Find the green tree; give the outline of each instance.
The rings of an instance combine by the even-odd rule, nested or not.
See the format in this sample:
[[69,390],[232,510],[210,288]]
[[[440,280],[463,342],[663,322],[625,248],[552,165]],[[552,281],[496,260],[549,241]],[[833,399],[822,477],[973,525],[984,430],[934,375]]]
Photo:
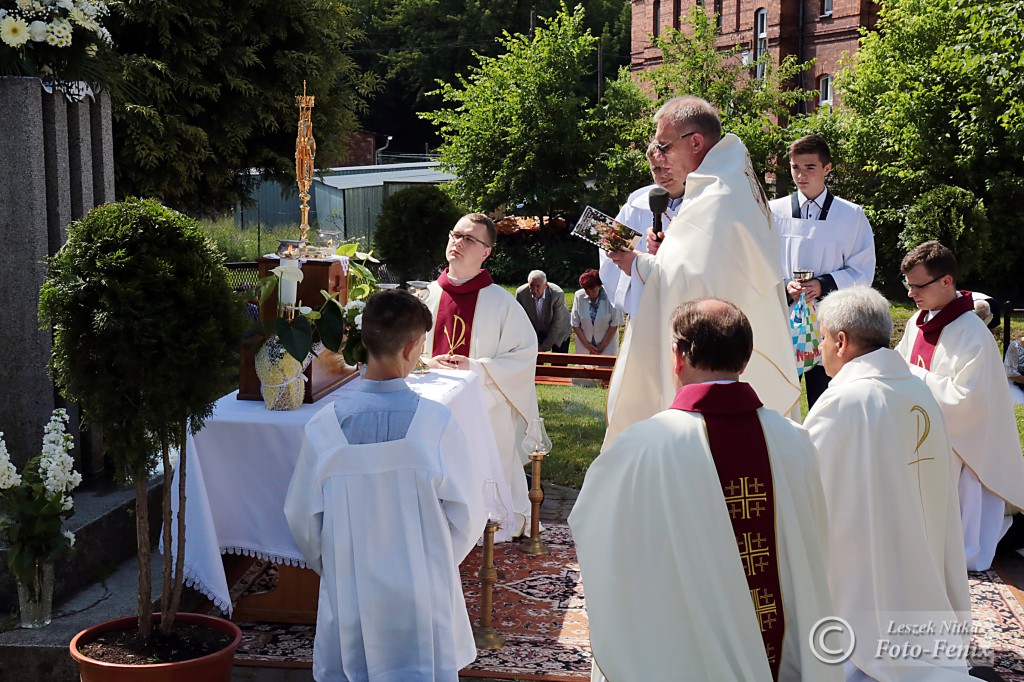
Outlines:
[[984,266],[988,258],[990,225],[982,202],[969,191],[963,188],[943,185],[924,193],[906,214],[906,225],[900,236],[900,245],[907,251],[928,240],[937,240],[956,253],[958,275],[965,278],[980,270],[984,276]]
[[506,33],[499,40],[507,52],[495,58],[479,56],[479,66],[471,67],[468,76],[459,75],[456,84],[443,83],[438,92],[449,106],[423,115],[437,125],[444,142],[440,149],[442,167],[458,176],[451,183],[455,200],[476,210],[492,211],[504,205],[523,206],[519,213],[541,216],[575,209],[586,179],[591,173],[596,150],[596,123],[582,86],[596,39],[583,26],[584,10],[579,5],[570,13],[563,3],[561,10],[551,19],[542,19],[533,37]]
[[180,474],[178,536],[172,575],[171,552],[164,553],[161,633],[170,633],[183,585],[186,436],[199,430],[218,397],[229,388],[236,371],[241,337],[246,325],[242,303],[233,295],[221,257],[194,220],[150,200],[131,199],[98,207],[68,228],[68,242],[48,262],[47,275],[40,294],[40,319],[54,330],[51,370],[64,398],[81,404],[86,421],[102,430],[105,450],[113,457],[117,478],[134,484],[136,532],[139,567],[139,625],[144,637],[150,638],[152,606],[147,484],[158,461],[163,463],[162,532],[170,538],[172,518],[170,450],[178,449]]
[[837,85],[853,115],[849,131],[859,167],[876,178],[860,200],[871,208],[881,273],[896,271],[904,250],[900,240],[908,212],[925,193],[942,186],[959,187],[978,198],[986,208],[991,227],[992,255],[982,273],[986,289],[1005,291],[1018,286],[1015,259],[1022,223],[1018,206],[1024,203],[1024,123],[1021,116],[1024,85],[1024,21],[1021,0],[993,0],[983,3],[960,0],[882,0],[878,32],[866,34],[852,67],[837,74]]
[[297,116],[295,96],[302,93],[304,81],[317,102],[312,118],[322,157],[336,154],[343,133],[355,129],[365,96],[374,86],[374,79],[360,71],[346,51],[361,39],[352,11],[340,0],[121,0],[112,4],[111,31],[119,51],[123,54],[125,85],[114,103],[116,175],[119,194],[153,196],[183,210],[205,215],[227,209],[248,192],[253,168],[286,178],[294,176],[293,154]]
[[[431,125],[418,117],[418,113],[436,109],[438,101],[432,94],[439,81],[454,82],[456,74],[463,73],[477,61],[475,55],[495,57],[504,50],[498,39],[503,32],[528,34],[539,16],[551,16],[559,10],[560,0],[352,0],[360,15],[368,39],[365,47],[353,54],[365,69],[374,71],[389,86],[371,101],[369,114],[364,118],[367,128],[381,134],[395,135],[388,152],[424,153],[424,146],[435,147],[441,142]],[[629,0],[590,0],[584,23],[603,43],[603,68],[608,74],[629,63],[631,14]],[[598,87],[596,51],[589,59],[589,74],[581,85],[591,99],[595,101]]]
[[374,236],[374,246],[382,260],[396,270],[401,281],[416,279],[429,280],[434,279],[434,271],[437,266],[444,263],[447,235],[463,213],[443,189],[435,185],[423,185],[400,190],[383,201]]

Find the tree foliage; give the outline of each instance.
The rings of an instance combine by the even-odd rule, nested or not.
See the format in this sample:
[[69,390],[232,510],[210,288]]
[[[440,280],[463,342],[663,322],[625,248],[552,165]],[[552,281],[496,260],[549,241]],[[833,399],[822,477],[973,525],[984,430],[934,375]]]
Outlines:
[[507,51],[496,58],[479,56],[479,66],[471,67],[467,76],[459,75],[456,84],[442,83],[439,93],[449,106],[423,116],[438,125],[444,142],[440,148],[442,168],[457,175],[451,186],[456,200],[476,210],[492,211],[504,205],[521,206],[517,213],[541,216],[574,209],[593,163],[596,147],[596,124],[582,85],[596,40],[583,26],[584,11],[580,5],[571,12],[564,6],[550,19],[542,19],[533,37],[505,32],[499,41]]
[[858,166],[876,179],[860,199],[871,208],[881,269],[896,270],[903,249],[900,239],[908,213],[924,194],[942,186],[959,187],[976,197],[986,208],[991,226],[992,254],[979,276],[986,289],[1008,291],[1016,287],[1014,257],[1022,224],[1018,206],[1024,203],[1024,127],[1021,98],[1024,81],[1024,14],[1021,0],[994,0],[982,4],[968,0],[882,0],[878,32],[866,34],[852,67],[837,74],[837,87],[843,91],[843,101],[853,112],[849,133]]
[[437,185],[423,185],[400,190],[383,201],[374,236],[375,248],[382,259],[392,268],[396,270],[401,282],[416,279],[433,280],[437,266],[444,263],[447,235],[463,213],[447,193]]
[[952,250],[957,256],[958,275],[964,277],[983,270],[989,254],[989,239],[990,227],[986,210],[981,201],[968,190],[959,187],[943,185],[924,193],[906,214],[906,226],[900,235],[900,244],[906,252],[927,240],[937,240]]
[[[502,43],[496,40],[503,32],[529,34],[539,16],[550,16],[558,11],[561,0],[353,0],[368,38],[366,48],[356,51],[355,58],[368,70],[374,71],[389,86],[371,101],[369,114],[365,119],[367,128],[382,134],[395,135],[388,152],[423,153],[425,144],[435,148],[440,141],[429,123],[418,118],[417,112],[431,111],[438,106],[438,99],[429,94],[436,90],[438,81],[452,82],[477,61],[476,55],[495,57],[503,51]],[[584,23],[603,43],[604,67],[608,74],[629,63],[631,14],[629,0],[592,0],[587,3]],[[588,74],[580,85],[592,100],[597,98],[597,53],[591,55]]]
[[125,85],[114,103],[117,188],[122,195],[154,196],[172,205],[201,215],[229,208],[249,190],[251,168],[286,177],[294,174],[293,154],[297,114],[294,96],[302,94],[304,80],[317,101],[313,119],[322,157],[337,156],[342,133],[355,129],[365,96],[374,86],[374,79],[361,72],[345,51],[362,38],[351,10],[340,0],[121,0],[112,4],[111,31],[123,58]]
[[[240,340],[246,325],[241,301],[235,298],[219,254],[193,220],[149,200],[130,199],[123,203],[102,205],[68,227],[68,243],[48,261],[47,275],[40,294],[40,318],[54,329],[51,370],[64,397],[81,405],[86,422],[102,429],[106,451],[114,459],[116,476],[134,483],[140,572],[140,627],[148,635],[151,609],[150,592],[147,483],[160,453],[164,456],[164,530],[169,536],[171,519],[169,450],[177,447],[184,468],[186,431],[196,432],[211,413],[215,400],[227,390],[237,367]],[[169,604],[169,569],[165,569],[164,609],[164,625],[171,627],[174,609]],[[179,570],[174,594],[180,597],[181,575]]]

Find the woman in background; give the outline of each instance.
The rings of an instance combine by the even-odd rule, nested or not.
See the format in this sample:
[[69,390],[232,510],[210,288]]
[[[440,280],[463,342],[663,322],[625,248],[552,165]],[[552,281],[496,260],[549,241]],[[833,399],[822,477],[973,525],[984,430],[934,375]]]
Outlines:
[[619,341],[618,328],[623,322],[622,313],[612,305],[602,285],[598,270],[590,268],[579,277],[580,290],[576,291],[571,312],[571,325],[576,337],[576,353],[587,354],[617,355]]

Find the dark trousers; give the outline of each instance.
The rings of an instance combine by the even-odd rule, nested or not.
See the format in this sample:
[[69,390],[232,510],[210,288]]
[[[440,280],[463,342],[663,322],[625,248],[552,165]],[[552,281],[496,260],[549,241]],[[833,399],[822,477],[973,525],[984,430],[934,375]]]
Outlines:
[[822,365],[817,365],[808,371],[805,371],[803,375],[805,382],[808,400],[808,408],[812,407],[820,396],[828,387],[830,380]]
[[554,345],[552,348],[552,352],[565,353],[569,353],[569,348],[571,336],[566,338],[562,344]]

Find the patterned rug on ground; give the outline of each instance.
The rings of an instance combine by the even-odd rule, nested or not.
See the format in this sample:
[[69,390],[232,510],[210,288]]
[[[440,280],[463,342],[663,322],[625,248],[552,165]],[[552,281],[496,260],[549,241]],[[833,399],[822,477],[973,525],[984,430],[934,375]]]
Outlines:
[[[571,533],[565,524],[548,524],[541,535],[552,556],[529,557],[518,551],[513,543],[498,544],[495,549],[495,565],[502,574],[494,588],[494,625],[507,643],[500,650],[480,651],[476,661],[460,673],[466,677],[562,682],[590,679],[591,658],[583,591]],[[995,669],[1007,682],[1024,682],[1024,609],[996,571],[969,573],[975,649],[992,649]],[[301,625],[239,623],[244,635],[236,656],[236,664],[245,665],[311,668],[314,627]],[[462,582],[472,623],[478,624],[480,591],[477,575],[482,553],[478,546],[461,566]]]

